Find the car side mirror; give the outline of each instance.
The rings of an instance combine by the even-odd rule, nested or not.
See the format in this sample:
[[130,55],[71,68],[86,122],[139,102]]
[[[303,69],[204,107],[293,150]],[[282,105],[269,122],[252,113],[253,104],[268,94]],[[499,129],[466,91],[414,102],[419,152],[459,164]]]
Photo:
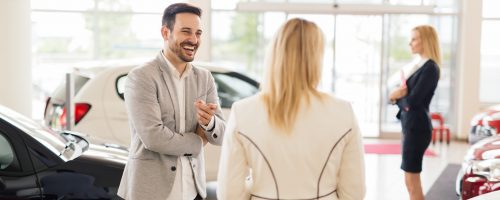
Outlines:
[[4,190],[6,187],[4,180],[0,177],[0,190]]

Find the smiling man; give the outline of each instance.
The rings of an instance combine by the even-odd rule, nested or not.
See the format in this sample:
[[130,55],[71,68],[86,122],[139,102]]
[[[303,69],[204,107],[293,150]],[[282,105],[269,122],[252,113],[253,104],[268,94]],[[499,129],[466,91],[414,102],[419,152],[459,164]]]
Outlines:
[[169,5],[165,10],[162,19],[161,35],[164,41],[164,46],[155,59],[131,70],[128,76],[125,88],[125,101],[131,129],[131,141],[128,161],[123,174],[118,193],[122,197],[128,200],[145,199],[172,200],[185,200],[202,199],[206,197],[206,191],[203,147],[209,142],[215,145],[221,145],[225,126],[220,107],[217,100],[217,92],[212,74],[208,70],[196,67],[191,64],[201,42],[202,29],[200,23],[201,9],[192,5],[181,3]]

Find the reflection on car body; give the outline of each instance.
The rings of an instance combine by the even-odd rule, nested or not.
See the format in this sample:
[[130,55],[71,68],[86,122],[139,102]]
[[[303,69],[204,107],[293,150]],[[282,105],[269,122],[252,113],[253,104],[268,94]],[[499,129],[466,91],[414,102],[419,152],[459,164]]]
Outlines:
[[500,134],[500,105],[496,105],[488,108],[483,112],[476,114],[471,121],[471,128],[469,134],[469,144],[473,144],[480,140],[484,138],[489,137]]
[[456,192],[460,195],[461,199],[468,199],[483,194],[500,190],[500,135],[497,135],[481,140],[469,148],[462,164],[462,167],[457,175],[456,184]]
[[110,148],[100,144],[89,143],[87,139],[76,133],[70,132],[57,133],[7,108],[0,106],[0,199],[118,199],[116,193],[127,158],[127,151],[116,148]]

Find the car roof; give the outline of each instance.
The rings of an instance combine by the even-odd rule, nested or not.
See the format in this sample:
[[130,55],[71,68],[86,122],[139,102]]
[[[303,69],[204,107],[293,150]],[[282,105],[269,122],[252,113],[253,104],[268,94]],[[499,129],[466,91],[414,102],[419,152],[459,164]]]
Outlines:
[[96,61],[84,62],[74,65],[73,68],[79,75],[81,75],[89,77],[93,77],[99,73],[106,70],[113,68],[132,68],[146,62],[146,59],[134,59],[130,60],[116,60]]
[[[93,77],[99,73],[106,70],[121,70],[125,68],[131,68],[138,66],[147,62],[147,60],[141,59],[134,59],[136,60],[106,61],[100,62],[98,61],[79,64],[73,67],[76,72],[81,75],[89,77]],[[193,62],[192,64],[197,67],[201,67],[207,69],[212,72],[227,73],[235,70],[230,70],[229,68],[220,66],[212,63],[206,62]]]

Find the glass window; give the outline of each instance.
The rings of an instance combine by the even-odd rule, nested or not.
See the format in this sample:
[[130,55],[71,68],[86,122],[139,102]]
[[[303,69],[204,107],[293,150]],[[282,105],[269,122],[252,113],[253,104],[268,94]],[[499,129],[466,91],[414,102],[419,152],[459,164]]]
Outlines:
[[500,39],[497,34],[500,33],[500,20],[483,20],[482,26],[481,47],[481,58],[480,81],[480,101],[486,103],[496,103],[500,102],[500,94],[497,87],[495,83],[498,82],[500,75],[500,47],[497,45],[500,44]]
[[214,9],[235,9],[237,5],[237,3],[241,0],[212,0],[211,3],[211,8]]
[[[92,40],[93,59],[113,59],[134,58],[148,56],[152,55],[160,49],[161,49],[162,42],[160,33],[161,23],[161,15],[140,15],[111,13],[101,13],[97,15],[86,15],[86,26],[93,27]],[[156,35],[152,36],[154,32]]]
[[37,9],[58,10],[69,10],[82,11],[92,9],[95,5],[95,0],[70,0],[72,1],[64,0],[31,0],[31,8],[33,9]]
[[445,12],[458,13],[460,3],[462,2],[458,0],[424,0],[424,4],[427,5],[435,5],[437,11],[440,12],[440,11]]
[[452,105],[454,105],[453,91],[457,89],[452,82],[452,77],[456,75],[452,73],[456,72],[456,41],[457,35],[455,30],[457,29],[457,22],[455,17],[451,16],[437,16],[432,18],[432,23],[436,29],[440,42],[442,58],[442,62],[440,66],[440,79],[434,96],[431,102],[430,108],[430,112],[439,112],[445,119],[445,121],[450,121],[450,119],[456,115],[451,115],[452,109]]
[[273,12],[262,13],[225,11],[212,12],[212,43],[211,53],[213,62],[226,66],[233,66],[235,71],[244,71],[248,73],[252,76],[260,77],[263,72],[263,62],[265,51],[268,42],[272,37],[276,31],[285,20],[285,14]]
[[344,98],[353,103],[353,108],[356,115],[360,122],[360,126],[363,136],[379,136],[380,90],[381,63],[382,53],[381,49],[382,43],[382,16],[350,15],[338,15],[336,21],[335,62],[334,82],[335,81],[334,93],[340,97]]
[[81,60],[91,58],[92,52],[92,32],[87,22],[85,14],[79,13],[69,13],[59,12],[55,13],[47,12],[32,12],[31,16],[32,20],[33,48],[35,53],[34,60],[35,63],[53,62],[54,60],[63,59]]
[[167,7],[169,4],[181,2],[187,2],[187,0],[170,0],[166,1],[150,0],[139,0],[141,1],[135,0],[95,0],[97,7],[96,9],[104,11],[125,12],[146,12],[159,13],[163,13],[163,9]]
[[131,7],[134,12],[151,12],[156,13],[160,12],[163,13],[163,9],[167,7],[168,5],[172,3],[183,2],[189,2],[186,0],[171,0],[167,1],[149,0],[139,0],[141,1],[136,0],[132,0],[131,2],[130,0]]
[[500,18],[500,13],[498,10],[500,7],[500,1],[496,0],[483,0],[482,3],[483,13],[483,17],[488,18]]
[[[327,92],[333,92],[339,96],[351,100],[356,111],[360,120],[360,124],[366,135],[375,136],[379,131],[386,132],[400,131],[400,123],[395,117],[398,107],[387,105],[386,99],[391,81],[386,80],[394,74],[399,75],[398,71],[404,66],[412,62],[414,58],[411,54],[408,46],[411,29],[417,25],[426,24],[431,24],[435,26],[439,33],[443,58],[441,69],[441,79],[431,106],[431,111],[440,112],[447,118],[453,107],[453,88],[450,77],[454,71],[452,67],[456,65],[455,59],[457,18],[454,14],[444,15],[402,14],[360,15],[327,15],[310,13],[300,14],[281,12],[235,12],[231,7],[224,11],[218,10],[212,12],[212,30],[218,30],[212,32],[212,57],[214,62],[228,62],[237,69],[256,77],[262,77],[264,57],[262,53],[277,29],[288,19],[295,17],[300,17],[313,21],[319,25],[325,33],[327,41],[324,64],[323,75],[319,88]],[[370,6],[375,4],[404,5],[416,6],[423,5],[434,5],[443,12],[450,13],[458,8],[459,2],[455,0],[412,0],[408,1],[392,0],[333,0],[339,4],[353,4]],[[294,0],[280,1],[253,1],[248,2],[266,2],[301,3],[306,7],[311,1]],[[314,0],[314,3],[328,3],[328,1]],[[231,0],[235,4],[247,1]],[[355,95],[353,91],[363,91]],[[224,1],[213,0],[212,3]]]

